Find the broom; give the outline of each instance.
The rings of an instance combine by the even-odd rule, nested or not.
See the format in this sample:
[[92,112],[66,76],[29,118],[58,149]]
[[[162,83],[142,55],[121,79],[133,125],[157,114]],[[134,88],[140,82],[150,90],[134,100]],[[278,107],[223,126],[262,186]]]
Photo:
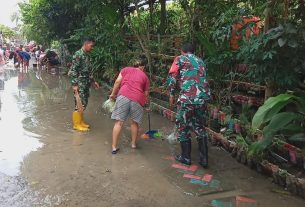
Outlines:
[[144,137],[151,139],[154,138],[154,134],[158,132],[157,130],[152,130],[151,127],[151,123],[150,112],[148,112],[148,116],[149,130],[145,133]]

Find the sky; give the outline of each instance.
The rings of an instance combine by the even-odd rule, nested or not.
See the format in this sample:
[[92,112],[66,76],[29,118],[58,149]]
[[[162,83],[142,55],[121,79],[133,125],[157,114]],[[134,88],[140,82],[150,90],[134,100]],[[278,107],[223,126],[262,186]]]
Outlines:
[[0,24],[6,25],[7,26],[12,27],[17,26],[12,22],[11,21],[11,16],[14,12],[18,11],[18,7],[17,3],[25,1],[23,0],[0,0],[0,9],[1,7],[0,14]]

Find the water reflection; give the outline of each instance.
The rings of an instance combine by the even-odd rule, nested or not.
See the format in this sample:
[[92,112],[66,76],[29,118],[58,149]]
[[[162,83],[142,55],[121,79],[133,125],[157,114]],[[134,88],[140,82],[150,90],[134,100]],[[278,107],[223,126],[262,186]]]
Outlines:
[[18,75],[18,87],[19,89],[23,89],[27,87],[30,83],[29,74],[24,72],[19,72]]
[[[32,151],[36,150],[42,146],[38,139],[40,136],[36,134],[31,133],[25,130],[23,126],[23,122],[26,116],[19,108],[16,99],[18,96],[20,87],[22,88],[29,84],[27,77],[27,74],[23,73],[18,74],[14,71],[7,70],[5,73],[8,80],[6,81],[5,74],[2,79],[3,88],[0,92],[0,100],[1,105],[0,110],[0,118],[1,116],[0,125],[0,172],[11,176],[15,176],[19,174],[21,162],[22,162],[24,157]],[[14,73],[18,77],[14,77]]]

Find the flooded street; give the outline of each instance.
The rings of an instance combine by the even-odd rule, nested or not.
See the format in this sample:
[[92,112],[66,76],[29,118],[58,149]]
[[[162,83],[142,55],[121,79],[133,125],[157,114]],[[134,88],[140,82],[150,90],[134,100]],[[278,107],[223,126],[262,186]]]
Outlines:
[[[256,204],[241,201],[241,206],[285,207],[283,206],[298,207],[305,205],[305,200],[290,195],[283,189],[272,183],[271,179],[260,174],[239,163],[223,150],[217,147],[210,147],[210,168],[206,170],[199,168],[194,174],[201,175],[206,174],[213,175],[213,179],[209,184],[199,183],[183,177],[185,171],[171,167],[175,162],[170,159],[175,152],[179,152],[179,145],[171,145],[161,138],[150,141],[139,139],[139,149],[130,149],[130,132],[127,124],[121,136],[120,152],[116,155],[111,155],[111,138],[113,122],[101,109],[102,104],[106,99],[107,89],[91,90],[91,95],[85,117],[91,128],[90,132],[84,133],[75,132],[72,128],[71,119],[74,103],[68,79],[64,76],[58,76],[32,70],[28,73],[20,73],[7,66],[5,74],[1,76],[4,84],[0,91],[1,104],[0,111],[0,207],[30,207],[34,206],[87,207],[149,207],[235,206],[236,196],[244,196],[256,201]],[[171,133],[173,124],[157,114],[152,114],[152,128],[162,131],[164,135]],[[194,138],[192,155],[195,165],[198,161],[197,144]],[[142,133],[148,129],[146,116],[143,121]]]
[[24,129],[23,125],[26,124],[26,114],[19,110],[20,106],[24,104],[23,99],[25,98],[23,92],[18,89],[17,84],[17,78],[13,77],[5,83],[5,89],[1,95],[1,99],[3,102],[1,109],[1,117],[0,128],[1,132],[0,147],[1,151],[0,156],[1,161],[0,166],[0,172],[4,173],[11,176],[15,176],[19,174],[19,170],[20,164],[25,156],[31,151],[35,151],[39,148],[42,147],[42,143],[39,141],[40,135],[35,134],[25,129]]

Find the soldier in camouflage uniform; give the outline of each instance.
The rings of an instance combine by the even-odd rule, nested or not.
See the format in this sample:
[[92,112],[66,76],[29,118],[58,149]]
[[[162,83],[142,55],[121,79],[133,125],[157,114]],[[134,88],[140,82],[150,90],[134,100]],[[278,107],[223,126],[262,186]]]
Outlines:
[[[74,54],[71,68],[69,72],[69,77],[70,75],[73,90],[74,94],[79,94],[84,110],[87,107],[89,95],[89,90],[92,83],[93,83],[95,88],[99,88],[98,83],[94,81],[91,75],[91,71],[89,65],[89,59],[88,54],[93,48],[95,44],[95,40],[91,38],[86,38],[81,49]],[[89,131],[89,125],[84,122],[83,111],[77,108],[77,101],[75,97],[75,110],[73,113],[73,129],[80,131]]]
[[200,163],[205,169],[208,165],[208,158],[207,135],[205,130],[206,112],[206,104],[210,97],[210,89],[206,78],[207,70],[205,63],[199,58],[193,54],[194,48],[189,42],[182,46],[182,55],[175,58],[171,69],[169,73],[168,81],[168,85],[170,93],[170,105],[174,106],[174,100],[175,92],[179,91],[177,103],[176,127],[178,134],[178,139],[181,145],[182,154],[175,157],[177,161],[189,165],[191,164],[191,129],[197,137],[199,151]]

